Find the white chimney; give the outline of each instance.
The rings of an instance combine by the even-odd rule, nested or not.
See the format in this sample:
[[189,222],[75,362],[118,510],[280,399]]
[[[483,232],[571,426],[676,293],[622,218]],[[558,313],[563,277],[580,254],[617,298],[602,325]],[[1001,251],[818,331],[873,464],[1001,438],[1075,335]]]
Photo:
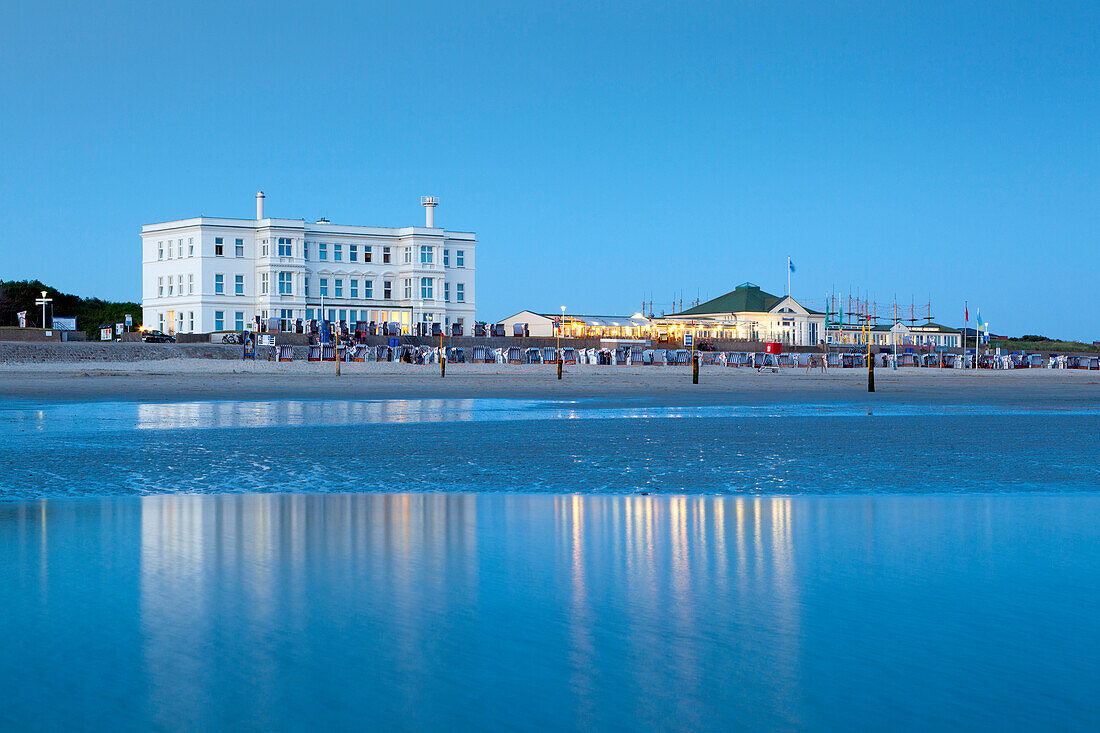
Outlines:
[[421,203],[426,209],[426,221],[425,226],[428,228],[434,228],[434,209],[439,203],[438,198],[434,196],[421,196]]
[[260,220],[264,219],[264,202],[265,196],[263,192],[259,191],[256,195],[256,219]]

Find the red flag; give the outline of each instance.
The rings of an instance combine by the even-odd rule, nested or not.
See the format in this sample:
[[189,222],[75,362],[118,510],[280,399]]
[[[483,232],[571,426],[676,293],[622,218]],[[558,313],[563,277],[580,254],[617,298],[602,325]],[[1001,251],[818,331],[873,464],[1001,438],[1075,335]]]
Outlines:
[[965,321],[969,323],[969,318],[968,305],[964,300],[965,317]]

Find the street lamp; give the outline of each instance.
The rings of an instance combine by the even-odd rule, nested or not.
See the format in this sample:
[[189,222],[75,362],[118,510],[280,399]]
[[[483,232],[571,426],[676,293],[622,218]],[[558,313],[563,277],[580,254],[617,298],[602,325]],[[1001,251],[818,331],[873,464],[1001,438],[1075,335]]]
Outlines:
[[560,308],[562,315],[561,319],[559,323],[558,335],[557,344],[557,348],[560,358],[560,341],[564,328],[565,323],[564,318],[565,314],[566,306],[562,305]]
[[52,299],[47,297],[47,291],[41,291],[41,297],[34,302],[42,306],[42,313],[41,328],[45,329],[45,317],[46,304],[52,303]]

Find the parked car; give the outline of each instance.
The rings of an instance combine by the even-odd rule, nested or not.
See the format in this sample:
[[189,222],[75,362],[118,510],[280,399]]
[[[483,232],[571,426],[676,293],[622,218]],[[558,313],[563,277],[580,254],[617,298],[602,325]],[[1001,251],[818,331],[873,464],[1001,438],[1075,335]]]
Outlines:
[[152,330],[143,333],[142,340],[147,343],[176,343],[176,337],[158,330]]

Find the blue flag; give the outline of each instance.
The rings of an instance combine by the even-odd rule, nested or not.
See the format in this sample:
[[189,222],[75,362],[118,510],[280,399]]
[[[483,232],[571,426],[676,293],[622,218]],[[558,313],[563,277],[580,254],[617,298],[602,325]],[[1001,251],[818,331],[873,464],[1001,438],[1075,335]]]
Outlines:
[[788,259],[789,269],[791,273],[795,272],[796,269],[792,262],[790,258]]

